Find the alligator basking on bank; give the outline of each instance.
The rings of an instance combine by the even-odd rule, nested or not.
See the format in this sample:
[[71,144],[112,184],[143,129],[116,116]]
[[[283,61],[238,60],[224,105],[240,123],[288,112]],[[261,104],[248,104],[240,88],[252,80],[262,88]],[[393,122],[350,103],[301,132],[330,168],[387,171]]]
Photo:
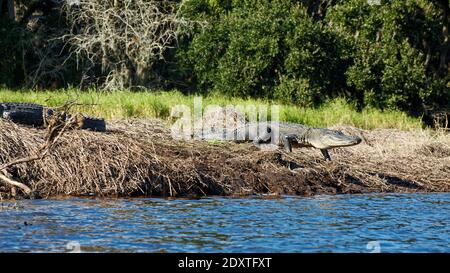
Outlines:
[[327,150],[333,148],[351,146],[359,144],[362,141],[360,137],[346,135],[339,131],[323,128],[313,128],[299,124],[284,122],[262,122],[258,123],[249,123],[233,130],[222,129],[217,132],[210,132],[203,134],[202,139],[215,140],[232,140],[238,142],[253,141],[253,144],[261,148],[262,143],[271,143],[283,147],[286,152],[292,152],[292,147],[313,147],[321,150],[325,160],[332,160]]
[[[11,121],[15,123],[40,127],[45,125],[45,120],[55,114],[57,112],[54,109],[45,107],[42,105],[30,103],[4,102],[0,104],[0,117]],[[82,115],[82,119],[79,128],[82,129],[86,129],[103,132],[106,131],[106,124],[104,119],[91,117]],[[72,116],[68,114],[64,114],[65,119],[68,119]]]

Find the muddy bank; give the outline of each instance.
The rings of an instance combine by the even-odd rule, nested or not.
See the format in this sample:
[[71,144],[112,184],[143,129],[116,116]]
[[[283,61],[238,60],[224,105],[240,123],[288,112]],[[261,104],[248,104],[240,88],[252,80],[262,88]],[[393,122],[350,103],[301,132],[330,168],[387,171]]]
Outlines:
[[[243,196],[255,194],[285,194],[302,195],[383,192],[442,192],[450,190],[450,134],[425,131],[404,132],[391,129],[382,129],[366,131],[351,127],[335,126],[347,134],[362,136],[363,141],[360,145],[331,150],[332,162],[325,162],[319,150],[310,148],[296,149],[290,155],[280,151],[260,151],[250,144],[220,143],[210,143],[203,141],[178,141],[171,138],[169,129],[159,120],[110,122],[106,133],[75,130],[67,131],[48,155],[43,159],[16,165],[8,169],[10,177],[25,184],[45,198],[58,195],[88,196],[157,196],[194,197],[208,195],[226,195]],[[0,120],[0,165],[17,158],[35,155],[44,139],[45,130],[21,126]],[[10,186],[0,181],[0,198],[10,198],[12,190]]]

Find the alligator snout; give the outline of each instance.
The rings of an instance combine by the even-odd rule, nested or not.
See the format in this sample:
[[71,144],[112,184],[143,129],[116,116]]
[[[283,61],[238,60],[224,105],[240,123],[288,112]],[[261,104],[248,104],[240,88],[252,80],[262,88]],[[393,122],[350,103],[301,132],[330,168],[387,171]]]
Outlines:
[[325,142],[331,147],[340,147],[351,146],[356,145],[362,142],[362,140],[360,137],[356,136],[349,136],[341,133],[337,135],[337,136],[325,138]]
[[361,143],[362,139],[359,137],[346,135],[339,131],[326,129],[317,129],[313,131],[308,135],[308,141],[313,147],[321,149],[327,149],[341,147],[352,146]]

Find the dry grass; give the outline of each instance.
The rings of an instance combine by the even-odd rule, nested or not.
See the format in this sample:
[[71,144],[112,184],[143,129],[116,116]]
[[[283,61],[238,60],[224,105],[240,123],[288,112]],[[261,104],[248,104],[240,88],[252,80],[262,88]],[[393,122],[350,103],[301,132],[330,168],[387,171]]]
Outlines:
[[403,131],[392,129],[378,129],[370,131],[355,130],[354,128],[336,128],[348,133],[358,131],[365,141],[362,145],[355,146],[350,148],[337,150],[336,156],[354,177],[360,180],[369,187],[377,188],[381,191],[415,191],[449,191],[450,187],[450,135],[440,131],[423,130]]
[[[250,144],[237,144],[228,142],[211,144],[205,141],[177,141],[172,139],[168,127],[160,120],[136,120],[110,122],[107,133],[74,130],[66,132],[47,157],[40,160],[14,166],[8,170],[15,180],[25,184],[45,197],[60,195],[133,196],[190,196],[215,195],[286,194],[310,195],[319,194],[381,192],[450,191],[450,135],[421,130],[407,132],[390,129],[380,129],[369,131],[346,126],[334,126],[348,133],[362,136],[365,140],[360,146],[331,150],[332,162],[324,162],[319,150],[304,148],[287,155],[280,151],[259,151]],[[36,155],[44,139],[44,130],[20,126],[0,119],[0,165],[17,158]],[[1,199],[10,197],[11,190],[8,185],[0,184]]]

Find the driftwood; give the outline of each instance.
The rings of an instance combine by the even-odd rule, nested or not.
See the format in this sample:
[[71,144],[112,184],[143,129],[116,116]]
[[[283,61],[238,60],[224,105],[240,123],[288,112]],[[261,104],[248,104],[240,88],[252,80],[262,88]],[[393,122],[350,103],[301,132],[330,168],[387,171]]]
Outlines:
[[28,196],[32,195],[32,190],[26,185],[10,177],[13,176],[9,173],[8,169],[19,164],[23,164],[38,160],[42,160],[51,150],[68,128],[71,128],[78,125],[79,119],[79,115],[77,114],[73,115],[70,119],[66,120],[64,113],[77,103],[74,102],[69,102],[57,108],[65,110],[65,111],[56,113],[51,117],[44,121],[47,126],[45,141],[38,150],[38,153],[34,155],[21,158],[14,159],[1,165],[0,166],[0,180],[13,187],[13,192],[15,192],[15,187],[19,188]]

